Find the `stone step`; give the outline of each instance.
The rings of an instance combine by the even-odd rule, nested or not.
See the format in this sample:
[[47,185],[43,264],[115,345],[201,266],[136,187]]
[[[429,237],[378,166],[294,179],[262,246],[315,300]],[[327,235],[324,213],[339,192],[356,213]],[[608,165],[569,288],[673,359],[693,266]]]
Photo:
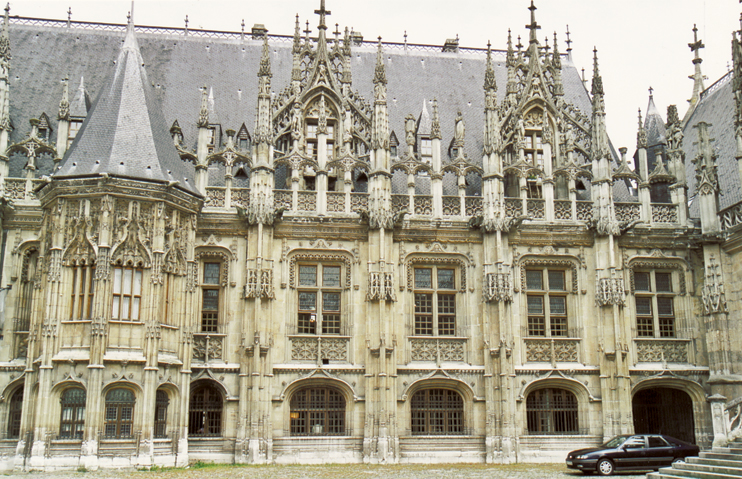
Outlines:
[[659,471],[647,474],[647,479],[685,479],[689,478],[698,479],[733,479],[742,477],[740,475],[716,473],[711,472],[684,470],[669,467],[660,469]]
[[742,477],[742,466],[732,467],[726,466],[719,464],[694,464],[685,462],[687,463],[677,463],[672,466],[672,470],[689,471],[693,471],[701,473],[707,473],[727,474],[733,477]]
[[698,457],[686,457],[686,463],[693,464],[701,464],[712,465],[716,464],[721,466],[734,467],[742,467],[742,459],[736,460],[729,460],[713,459]]
[[735,461],[742,461],[742,457],[740,455],[727,453],[720,453],[711,451],[713,452],[701,452],[699,457],[706,459],[715,459]]

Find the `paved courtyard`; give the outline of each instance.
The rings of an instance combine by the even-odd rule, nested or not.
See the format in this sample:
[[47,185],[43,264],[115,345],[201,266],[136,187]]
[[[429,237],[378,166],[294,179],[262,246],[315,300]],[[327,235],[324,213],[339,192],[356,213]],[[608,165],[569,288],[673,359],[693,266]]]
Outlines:
[[[584,477],[581,473],[569,470],[562,464],[522,464],[501,466],[495,465],[468,464],[462,465],[399,465],[375,466],[354,464],[352,465],[328,465],[314,466],[302,465],[280,466],[192,466],[186,469],[170,469],[151,471],[139,471],[127,470],[123,471],[109,470],[93,472],[55,472],[45,473],[39,472],[15,473],[4,476],[10,478],[75,479],[113,479],[117,478],[146,479],[295,479],[314,479],[319,478],[342,479],[486,479],[562,479]],[[644,478],[645,474],[617,474],[620,479],[633,479]]]

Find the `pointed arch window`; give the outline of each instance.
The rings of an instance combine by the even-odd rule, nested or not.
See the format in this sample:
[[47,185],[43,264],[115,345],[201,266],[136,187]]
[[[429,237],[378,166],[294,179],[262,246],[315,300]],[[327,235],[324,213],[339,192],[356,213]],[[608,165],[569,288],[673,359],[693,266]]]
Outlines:
[[63,392],[60,399],[61,405],[60,432],[58,437],[69,439],[83,439],[86,402],[86,393],[84,389],[80,388],[69,388]]
[[464,408],[462,396],[456,391],[448,389],[425,389],[417,392],[412,396],[410,404],[411,414],[411,434],[416,435],[457,435],[464,434]]
[[154,414],[155,438],[167,438],[167,415],[169,403],[169,398],[167,392],[159,388],[156,393],[155,409]]
[[116,388],[107,393],[105,403],[104,436],[108,438],[130,438],[133,434],[133,417],[135,401],[134,393],[130,389],[122,388]]
[[572,434],[579,434],[578,419],[578,404],[575,395],[571,392],[563,389],[551,388],[546,388],[534,391],[527,396],[526,404],[528,433],[535,435]]
[[223,401],[222,396],[218,390],[213,385],[205,384],[194,389],[191,395],[189,409],[189,436],[194,437],[218,437],[222,435],[222,421]]
[[13,394],[10,399],[8,421],[8,438],[15,439],[20,438],[20,430],[23,405],[23,386],[20,386]]
[[306,436],[341,435],[345,434],[345,414],[346,404],[345,399],[339,391],[333,388],[317,387],[301,389],[292,396],[290,406],[290,427],[292,436]]

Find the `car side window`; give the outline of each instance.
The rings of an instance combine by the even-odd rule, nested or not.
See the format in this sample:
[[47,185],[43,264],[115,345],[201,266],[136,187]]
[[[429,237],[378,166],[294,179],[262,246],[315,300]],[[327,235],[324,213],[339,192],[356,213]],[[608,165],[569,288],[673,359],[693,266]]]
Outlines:
[[645,442],[643,437],[634,437],[636,438],[631,438],[624,443],[624,447],[628,449],[632,449],[643,448],[645,447]]
[[652,447],[667,447],[668,445],[666,441],[662,438],[657,436],[650,436],[648,439],[650,449]]

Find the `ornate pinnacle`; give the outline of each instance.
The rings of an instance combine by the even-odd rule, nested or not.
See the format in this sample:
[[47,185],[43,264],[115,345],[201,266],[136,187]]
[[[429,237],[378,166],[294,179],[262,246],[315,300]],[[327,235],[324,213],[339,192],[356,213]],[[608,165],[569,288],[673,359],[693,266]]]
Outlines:
[[667,109],[667,114],[668,120],[667,118],[666,128],[669,130],[672,126],[678,124],[679,126],[680,120],[678,115],[677,106],[675,105],[669,105]]
[[11,59],[9,35],[9,15],[10,7],[8,2],[5,8],[4,23],[2,34],[0,37],[0,62],[4,63],[3,73],[7,76],[8,64]]
[[198,128],[205,128],[209,126],[209,121],[208,98],[208,94],[206,86],[202,87],[201,109],[200,107],[199,118],[197,124]]
[[320,16],[320,22],[318,28],[320,30],[326,30],[327,28],[325,23],[326,21],[326,15],[330,15],[332,13],[325,9],[325,0],[320,0],[320,9],[313,11]]
[[58,120],[69,121],[70,117],[69,89],[68,78],[64,78],[62,81],[63,87],[62,97],[59,105]]
[[508,43],[506,62],[507,66],[510,67],[515,65],[515,56],[513,48],[511,31],[512,30],[508,29],[508,38],[507,45]]
[[376,61],[375,73],[373,82],[376,84],[387,84],[387,80],[385,72],[385,67],[383,57],[383,48],[380,35],[378,38],[377,63]]
[[598,95],[604,95],[602,80],[599,71],[597,52],[597,50],[594,46],[594,69],[592,83],[591,93],[593,96]]
[[637,149],[646,148],[648,139],[647,136],[647,132],[644,128],[642,118],[641,110],[639,107],[638,112],[638,121],[637,144]]
[[267,34],[265,34],[264,37],[263,50],[260,62],[260,65],[258,75],[260,77],[272,77],[271,68],[270,57],[270,53]]
[[553,53],[553,63],[556,68],[561,68],[561,61],[559,49],[558,50],[557,34],[558,33],[554,32],[554,37],[553,42],[554,40]]
[[484,86],[484,90],[495,90],[497,89],[493,67],[492,63],[491,48],[491,44],[488,40],[487,51],[487,55],[485,75]]
[[292,50],[293,54],[299,54],[301,50],[301,35],[299,17],[298,12],[296,15],[295,30],[293,38],[293,48]]
[[431,126],[431,130],[430,134],[432,139],[442,139],[440,120],[438,109],[437,99],[433,99],[433,116]]

